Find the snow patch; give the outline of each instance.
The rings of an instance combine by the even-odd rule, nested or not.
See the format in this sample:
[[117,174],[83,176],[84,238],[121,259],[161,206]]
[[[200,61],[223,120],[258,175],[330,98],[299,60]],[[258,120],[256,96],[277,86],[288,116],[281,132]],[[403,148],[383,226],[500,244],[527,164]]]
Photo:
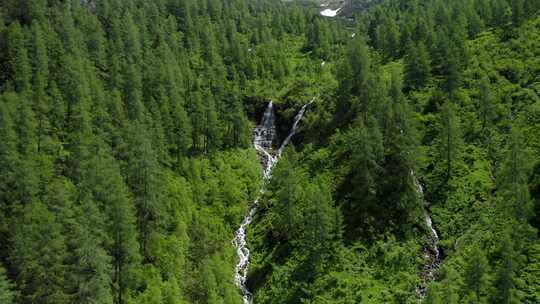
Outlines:
[[335,17],[339,12],[342,8],[339,8],[335,10],[330,9],[326,9],[320,12],[321,15],[327,17]]

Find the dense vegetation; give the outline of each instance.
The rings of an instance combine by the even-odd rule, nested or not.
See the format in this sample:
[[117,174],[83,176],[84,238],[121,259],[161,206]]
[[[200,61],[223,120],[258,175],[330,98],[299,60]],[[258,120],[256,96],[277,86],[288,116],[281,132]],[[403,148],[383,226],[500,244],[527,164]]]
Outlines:
[[[248,235],[253,256],[249,284],[257,303],[417,303],[425,285],[424,303],[540,303],[540,71],[540,2],[519,0],[389,1],[358,15],[354,22],[324,19],[315,10],[275,0],[71,0],[5,0],[0,8],[0,303],[213,303],[242,303],[233,279],[236,258],[231,242],[235,230],[262,184],[260,165],[250,144],[251,130],[268,99],[276,100],[279,133],[287,130],[298,107],[315,96],[294,147],[288,149],[274,171]],[[432,214],[445,258],[433,283],[422,275],[429,235],[424,213]],[[418,192],[417,179],[426,191]]]
[[[335,70],[335,86],[327,88],[305,122],[302,144],[279,163],[253,229],[251,241],[255,256],[250,285],[255,292],[255,303],[416,303],[427,279],[421,270],[430,259],[423,256],[430,235],[425,223],[424,199],[441,238],[440,244],[445,258],[437,278],[428,288],[424,303],[536,303],[540,301],[538,225],[539,221],[540,133],[539,117],[540,19],[535,17],[539,7],[535,1],[389,1],[360,17],[357,25],[349,29],[353,38],[336,52],[326,66]],[[415,183],[417,177],[425,189],[423,198]],[[314,46],[316,50],[326,49],[325,42]]]
[[[2,1],[0,8],[0,191],[0,303],[217,303],[237,303],[241,300],[232,278],[236,258],[230,240],[246,209],[260,189],[260,169],[255,153],[250,149],[251,125],[244,104],[244,100],[271,97],[265,90],[282,87],[285,80],[297,75],[285,61],[288,50],[277,46],[277,38],[301,36],[308,15],[299,10],[268,1],[126,1]],[[296,22],[293,28],[287,20]]]

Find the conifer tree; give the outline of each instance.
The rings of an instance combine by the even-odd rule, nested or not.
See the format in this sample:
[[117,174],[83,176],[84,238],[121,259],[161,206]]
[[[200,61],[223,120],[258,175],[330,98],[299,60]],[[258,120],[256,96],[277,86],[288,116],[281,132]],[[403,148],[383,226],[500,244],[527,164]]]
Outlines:
[[512,243],[512,242],[507,234],[503,240],[501,251],[502,260],[497,270],[494,285],[494,289],[490,300],[494,303],[509,304],[515,304],[520,303],[516,297],[515,282],[515,273],[516,269],[515,254]]
[[430,76],[430,63],[429,54],[425,46],[421,41],[417,44],[409,43],[405,57],[405,73],[406,85],[410,88],[419,89],[425,86]]
[[173,123],[173,127],[172,131],[176,163],[179,164],[182,157],[187,156],[190,148],[192,144],[192,128],[191,123],[185,109],[183,105],[178,102],[173,108],[172,119]]
[[384,58],[387,60],[391,60],[399,54],[400,48],[399,44],[400,40],[400,33],[395,22],[393,18],[385,18],[382,25],[378,29],[378,35],[381,40],[381,48],[383,52]]
[[[35,124],[33,113],[28,100],[23,98],[21,94],[8,93],[3,95],[4,105],[7,109],[6,110],[12,109],[13,120],[5,116],[8,126],[12,120],[13,131],[16,137],[15,146],[15,150],[7,154],[17,155],[16,159],[10,158],[16,161],[9,166],[14,166],[14,171],[16,183],[11,185],[14,196],[11,197],[12,203],[16,202],[25,204],[31,202],[38,192],[38,172],[35,171],[36,159]],[[7,130],[7,139],[9,142],[11,136]]]
[[275,171],[275,173],[277,184],[274,186],[277,188],[276,193],[277,200],[275,208],[277,216],[277,221],[279,229],[279,233],[289,239],[296,237],[300,227],[300,222],[299,205],[301,200],[303,200],[303,193],[301,189],[301,177],[294,169],[295,156],[293,151],[289,148],[286,152]]
[[37,148],[38,152],[41,152],[43,146],[47,141],[45,137],[48,135],[50,126],[49,127],[48,114],[50,105],[48,97],[46,93],[47,87],[47,80],[49,77],[48,57],[43,32],[39,23],[33,23],[32,28],[33,62],[34,75],[32,83],[33,97],[33,109],[36,115],[37,131]]
[[191,97],[188,104],[189,114],[191,119],[192,131],[192,136],[193,150],[198,152],[202,151],[204,147],[203,140],[203,134],[205,127],[204,123],[205,121],[205,115],[204,106],[200,92],[194,92]]
[[30,88],[32,72],[29,60],[29,56],[26,44],[26,39],[24,30],[18,22],[14,22],[8,27],[7,34],[7,50],[8,62],[11,72],[14,89],[18,92],[27,92]]
[[445,168],[444,176],[447,182],[451,179],[454,174],[459,160],[463,142],[461,135],[460,124],[460,120],[456,113],[457,111],[456,106],[447,100],[442,106],[440,110],[440,123],[437,147],[438,151],[438,157],[441,168]]
[[529,160],[529,154],[523,143],[523,136],[520,130],[516,127],[514,127],[508,139],[506,159],[499,175],[499,180],[501,196],[507,207],[511,212],[519,221],[524,222],[528,221],[533,215],[533,207],[528,186],[528,179],[531,167]]
[[339,192],[346,193],[346,200],[344,204],[345,224],[349,227],[346,232],[356,235],[364,229],[371,229],[370,224],[366,225],[357,225],[359,218],[369,222],[371,212],[376,212],[378,206],[377,191],[378,177],[381,172],[381,166],[384,154],[384,150],[382,134],[376,121],[371,115],[365,120],[361,117],[358,118],[347,132],[336,138],[336,142],[332,144],[336,146],[336,152],[337,157],[343,159],[348,165],[347,180],[344,184]]
[[74,251],[75,261],[75,266],[72,274],[76,285],[76,295],[77,303],[89,304],[94,303],[113,304],[113,298],[111,288],[111,258],[107,253],[103,247],[105,238],[104,226],[102,215],[97,209],[95,202],[87,194],[78,210],[78,214],[76,217],[78,224],[74,230],[76,246]]
[[[96,261],[89,264],[84,267],[94,267],[100,270],[92,280],[94,288],[98,288],[103,299],[108,299],[107,291],[99,287],[108,280],[107,275],[108,268],[102,262],[107,261],[109,255],[111,259],[112,269],[111,279],[112,283],[113,303],[118,304],[126,303],[127,294],[134,289],[137,278],[137,267],[141,260],[139,249],[136,219],[136,215],[131,196],[121,174],[118,165],[108,154],[104,147],[96,149],[89,163],[85,178],[86,187],[91,191],[91,195],[103,212],[104,216],[104,226],[108,241],[102,244],[107,251],[106,255],[99,250],[98,244],[94,244],[95,248],[91,248],[91,253],[96,255],[101,262]],[[94,234],[86,235],[89,243],[102,232],[94,230]],[[100,219],[89,216],[85,221],[93,220],[98,222]],[[91,214],[95,212],[91,205],[86,207]],[[80,216],[86,216],[84,207]],[[91,221],[86,223],[91,226]]]
[[451,267],[447,266],[442,269],[442,274],[443,279],[440,286],[441,292],[441,300],[442,298],[441,304],[459,304],[459,296],[457,288],[457,284],[458,276],[457,272]]
[[388,104],[384,108],[384,125],[383,129],[384,149],[384,161],[382,165],[384,180],[379,183],[380,193],[383,194],[379,201],[386,206],[388,212],[387,216],[393,219],[401,225],[405,225],[411,219],[409,214],[414,212],[418,205],[416,196],[417,196],[413,178],[410,173],[416,171],[416,157],[419,153],[417,148],[418,146],[417,132],[413,120],[413,113],[408,102],[402,92],[402,80],[398,70],[392,70]]
[[465,271],[465,283],[468,291],[469,290],[475,293],[475,303],[481,303],[483,292],[487,284],[487,279],[486,277],[489,270],[488,267],[488,262],[482,249],[477,245],[475,245],[469,254],[467,258],[467,263]]
[[490,87],[489,78],[485,76],[483,76],[480,81],[479,88],[480,95],[479,98],[479,110],[482,123],[482,131],[487,127],[491,126],[496,114],[495,112],[495,108],[493,94]]
[[336,228],[341,226],[341,223],[335,223],[341,218],[338,214],[338,210],[334,209],[331,193],[325,181],[320,178],[313,183],[308,185],[305,190],[307,207],[303,212],[304,222],[304,233],[302,241],[307,252],[310,252],[309,257],[311,265],[309,272],[305,276],[313,276],[317,273],[321,262],[328,256],[328,251],[336,245],[336,241],[340,239],[340,230],[336,231]]
[[[2,234],[7,227],[7,221],[10,216],[10,211],[17,199],[15,191],[18,182],[17,177],[17,167],[19,156],[17,149],[17,135],[14,129],[14,124],[11,112],[11,105],[6,102],[2,95],[0,99],[0,136],[2,139],[0,142],[0,166],[2,173],[0,176],[0,205],[2,224],[0,227]],[[7,244],[7,241],[4,237],[2,244]]]
[[68,297],[65,287],[68,283],[65,263],[67,253],[65,239],[61,232],[61,227],[54,214],[49,211],[40,201],[33,201],[25,206],[23,216],[17,221],[13,241],[13,250],[11,254],[18,271],[17,284],[24,293],[20,295],[20,302],[25,303],[35,303],[39,298],[39,303],[52,304],[59,304],[68,303]]
[[216,110],[216,106],[213,98],[208,96],[206,99],[207,102],[205,112],[204,137],[204,149],[205,153],[213,152],[214,151],[221,147],[221,142],[222,138],[220,128],[221,130],[221,126],[219,120],[218,114]]
[[355,38],[348,46],[345,58],[338,68],[338,78],[340,81],[338,89],[339,95],[339,102],[337,106],[336,116],[336,120],[342,123],[346,123],[353,119],[358,113],[366,111],[369,107],[370,80],[371,64],[368,50],[364,42],[361,38]]
[[147,131],[142,124],[136,124],[129,132],[129,148],[127,174],[128,183],[134,196],[137,213],[137,224],[139,229],[141,240],[141,249],[145,258],[150,258],[147,246],[152,230],[158,228],[164,211],[161,207],[161,197],[160,193],[162,192],[161,173],[157,158]]

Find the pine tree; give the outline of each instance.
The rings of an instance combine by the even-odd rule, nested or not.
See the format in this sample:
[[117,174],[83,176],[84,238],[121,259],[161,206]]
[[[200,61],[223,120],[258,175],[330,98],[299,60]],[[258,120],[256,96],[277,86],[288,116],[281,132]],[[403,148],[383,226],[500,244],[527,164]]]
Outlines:
[[190,148],[192,144],[192,128],[191,123],[183,105],[177,102],[175,106],[174,106],[172,115],[173,117],[173,129],[172,129],[174,148],[176,159],[176,164],[179,165],[182,157],[187,156]]
[[491,297],[491,301],[494,303],[509,304],[515,304],[520,303],[516,297],[515,282],[515,273],[516,269],[515,254],[512,243],[508,235],[503,239],[501,252],[502,260],[497,270],[494,285],[494,290]]
[[2,237],[1,248],[5,250],[4,245],[8,245],[4,235],[8,228],[7,226],[8,220],[11,216],[11,212],[14,205],[17,201],[16,191],[18,182],[17,175],[17,167],[19,156],[17,149],[17,135],[15,130],[11,112],[11,105],[6,102],[1,95],[0,102],[0,138],[3,138],[0,141],[0,170],[3,174],[0,174],[0,224],[0,230]]
[[204,149],[205,153],[209,153],[214,151],[221,147],[221,142],[222,138],[220,129],[221,128],[214,100],[211,97],[207,96],[206,100],[207,102],[205,112],[205,116],[204,131]]
[[66,292],[67,277],[65,261],[67,253],[65,239],[61,232],[61,227],[55,216],[38,200],[25,205],[23,216],[16,224],[17,229],[14,233],[12,257],[18,273],[17,284],[23,292],[19,301],[23,303],[32,303],[59,304],[68,303],[68,296]]
[[17,92],[27,92],[30,88],[32,72],[29,60],[29,55],[27,50],[25,33],[18,22],[14,22],[8,27],[7,40],[8,63],[10,67],[11,77],[14,88]]
[[531,168],[531,164],[529,160],[529,154],[527,150],[524,146],[524,140],[521,131],[516,127],[514,127],[509,137],[507,147],[507,155],[499,176],[499,186],[502,198],[510,212],[521,222],[527,222],[533,215],[533,207],[528,186],[528,179]]
[[370,91],[370,84],[371,63],[368,49],[363,40],[359,38],[355,38],[348,46],[345,58],[338,68],[338,78],[340,81],[338,90],[339,94],[339,101],[337,108],[335,120],[342,124],[349,122],[359,113],[366,112],[370,105],[369,95]]
[[304,232],[302,240],[304,248],[308,253],[310,268],[306,274],[306,279],[315,275],[318,271],[324,258],[327,258],[330,250],[336,246],[336,241],[340,239],[340,230],[336,231],[336,228],[341,226],[340,222],[336,223],[335,221],[340,219],[339,211],[334,208],[332,198],[329,187],[323,179],[319,178],[313,183],[309,184],[305,189],[306,195],[305,199],[307,204],[306,210],[303,210],[304,225],[303,223]]
[[458,275],[456,271],[449,266],[442,268],[441,274],[443,278],[440,286],[441,292],[441,300],[442,298],[441,304],[456,304],[460,303],[459,300],[458,289],[457,285]]
[[[12,109],[13,130],[17,140],[15,142],[15,150],[8,154],[16,153],[17,159],[11,158],[15,162],[10,165],[14,167],[15,181],[13,192],[14,196],[11,197],[12,203],[18,202],[23,204],[31,202],[38,192],[39,178],[38,173],[35,169],[36,163],[36,155],[35,126],[34,115],[29,102],[17,94],[9,93],[3,95],[4,105],[8,111]],[[8,130],[7,139],[9,140],[11,135]],[[10,119],[6,117],[8,125]]]
[[204,123],[205,121],[205,113],[204,106],[200,92],[194,92],[189,101],[188,107],[189,111],[189,115],[191,119],[192,131],[192,136],[193,150],[200,152],[204,147],[202,140],[205,127]]
[[144,118],[146,113],[143,102],[142,97],[142,74],[138,66],[134,64],[130,63],[126,63],[123,67],[123,76],[124,74],[123,89],[124,103],[126,104],[128,111],[128,116],[130,120],[135,121],[142,121]]
[[423,88],[426,84],[430,76],[430,63],[429,54],[425,46],[421,41],[417,44],[409,43],[405,57],[405,72],[406,86],[409,88],[418,89]]
[[419,206],[413,178],[410,173],[416,171],[416,160],[419,153],[417,133],[414,123],[413,112],[402,91],[402,80],[398,70],[393,69],[392,73],[389,94],[389,99],[388,103],[384,108],[384,124],[383,128],[384,152],[384,160],[382,167],[384,179],[379,182],[378,191],[382,196],[379,200],[387,209],[386,217],[391,221],[395,221],[404,228],[412,218],[410,216]]
[[128,166],[126,169],[128,183],[134,196],[137,213],[137,223],[141,239],[141,249],[145,258],[150,258],[147,246],[152,230],[159,226],[163,211],[161,204],[161,197],[160,193],[162,192],[161,172],[156,155],[151,143],[148,133],[143,124],[136,124],[130,129],[129,134],[130,139],[129,143]]
[[474,292],[476,299],[475,303],[481,303],[482,295],[484,290],[487,285],[487,279],[486,277],[489,270],[487,258],[485,257],[484,253],[478,245],[475,245],[469,254],[465,271],[465,283],[468,290]]
[[50,126],[48,119],[48,114],[50,106],[48,97],[46,93],[49,75],[48,58],[43,31],[38,23],[33,23],[32,28],[33,61],[34,75],[32,83],[33,97],[33,109],[36,115],[37,127],[37,149],[40,153],[47,141],[45,137],[48,135]]
[[395,22],[393,18],[385,18],[382,25],[378,29],[379,36],[381,40],[381,46],[385,59],[389,61],[395,58],[399,54],[400,48],[399,44],[400,40],[400,33]]
[[455,92],[461,85],[462,78],[461,73],[460,60],[457,53],[455,49],[451,50],[448,56],[445,60],[442,67],[442,73],[444,80],[443,87],[446,93],[453,95]]
[[460,124],[460,120],[456,113],[457,111],[456,106],[447,100],[440,109],[440,124],[437,148],[438,150],[440,166],[446,168],[444,175],[447,183],[454,175],[460,157],[463,141],[461,135]]
[[[378,212],[377,186],[384,154],[384,150],[382,134],[375,118],[369,116],[365,121],[362,117],[358,118],[347,132],[339,135],[332,144],[336,149],[335,153],[337,158],[342,160],[347,169],[347,180],[341,187],[343,188],[337,193],[345,193],[345,202],[343,206],[345,218],[345,223],[347,226],[346,232],[356,236],[364,230],[373,228],[370,224],[371,214]],[[370,223],[366,225],[358,225],[359,220]]]
[[[92,196],[104,214],[104,229],[107,235],[107,242],[103,244],[107,252],[106,256],[94,243],[95,248],[91,248],[91,253],[96,255],[101,262],[96,261],[89,264],[84,267],[97,267],[100,271],[92,280],[92,287],[98,289],[103,299],[108,299],[107,291],[101,288],[101,284],[107,281],[107,267],[102,263],[111,257],[112,271],[111,279],[112,283],[113,303],[118,304],[126,303],[127,294],[134,289],[137,278],[137,268],[141,260],[139,249],[136,219],[136,213],[128,189],[120,172],[120,168],[104,147],[98,147],[89,162],[86,172],[84,187],[91,191]],[[89,243],[100,231],[94,231],[94,235],[90,234],[86,236]],[[101,221],[97,218],[91,217],[87,220]],[[91,215],[93,206],[88,206]],[[84,211],[80,216],[85,216]],[[86,223],[91,225],[91,221]]]
[[296,237],[300,227],[300,221],[299,206],[300,202],[303,198],[303,193],[301,189],[301,184],[302,177],[294,170],[295,155],[293,150],[289,149],[282,158],[279,163],[279,166],[275,168],[276,183],[272,188],[276,188],[275,192],[276,192],[277,201],[274,209],[278,218],[276,221],[279,233],[288,239],[292,239]]
[[479,98],[479,110],[482,123],[482,131],[487,127],[491,126],[496,115],[495,110],[494,99],[492,95],[491,88],[488,77],[484,76],[480,79],[479,90],[480,93]]
[[204,303],[213,304],[219,304],[223,302],[218,292],[218,284],[214,273],[212,268],[213,264],[210,259],[202,262],[200,267],[203,268],[200,270],[201,280],[201,290],[200,301]]
[[103,247],[106,238],[103,230],[104,224],[102,219],[102,215],[97,209],[96,203],[92,201],[87,195],[78,211],[77,220],[78,224],[74,232],[76,245],[74,252],[75,258],[75,266],[72,274],[73,278],[77,285],[76,290],[76,295],[77,303],[88,304],[98,303],[107,304],[113,304],[113,298],[111,288],[111,258],[107,253]]
[[309,29],[307,33],[307,48],[312,51],[314,56],[323,59],[328,59],[330,48],[329,34],[324,22],[320,18],[316,18],[313,23],[310,24]]

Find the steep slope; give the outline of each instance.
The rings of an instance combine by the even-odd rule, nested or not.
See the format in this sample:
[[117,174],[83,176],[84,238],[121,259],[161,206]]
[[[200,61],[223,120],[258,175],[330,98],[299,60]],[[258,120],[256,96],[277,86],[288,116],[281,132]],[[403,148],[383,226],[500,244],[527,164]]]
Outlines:
[[[437,303],[443,299],[449,303],[462,303],[470,301],[537,303],[540,286],[536,273],[538,266],[538,203],[538,181],[540,124],[538,118],[540,101],[539,68],[540,19],[524,19],[519,23],[507,23],[479,32],[447,38],[439,36],[430,42],[427,61],[418,60],[418,48],[410,45],[404,51],[405,56],[389,52],[386,37],[378,42],[372,38],[375,50],[366,49],[362,40],[354,39],[343,53],[336,75],[339,84],[333,93],[324,94],[322,103],[308,113],[297,151],[289,151],[276,169],[253,225],[255,230],[250,237],[253,261],[248,284],[254,292],[255,303],[413,303],[424,297],[425,303]],[[432,216],[426,225],[418,190],[419,182],[424,189],[425,200],[429,203]],[[446,62],[449,51],[463,54],[456,62]],[[373,23],[382,22],[381,29],[388,29],[386,17],[379,16]],[[427,62],[429,72],[419,85],[419,77]],[[433,247],[433,235],[438,235],[440,250]],[[461,45],[453,45],[452,39],[465,39]],[[404,33],[411,25],[403,25]]]

